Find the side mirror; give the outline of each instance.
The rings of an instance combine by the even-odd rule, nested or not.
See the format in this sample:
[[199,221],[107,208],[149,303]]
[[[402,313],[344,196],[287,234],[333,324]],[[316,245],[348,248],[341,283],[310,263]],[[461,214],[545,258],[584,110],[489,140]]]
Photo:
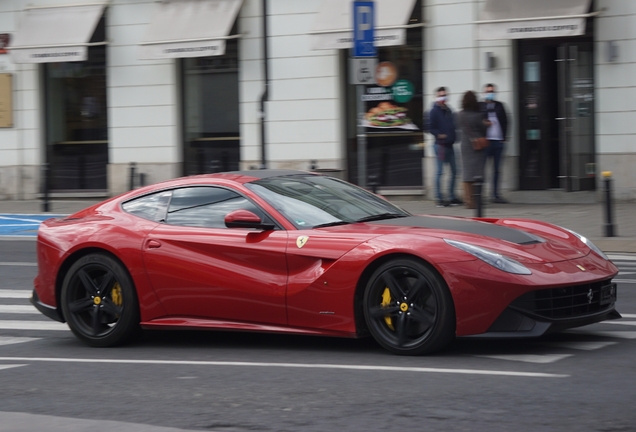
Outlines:
[[224,221],[227,228],[252,228],[264,230],[272,230],[275,225],[264,223],[259,216],[250,211],[240,209],[242,210],[236,210],[231,212],[226,215]]

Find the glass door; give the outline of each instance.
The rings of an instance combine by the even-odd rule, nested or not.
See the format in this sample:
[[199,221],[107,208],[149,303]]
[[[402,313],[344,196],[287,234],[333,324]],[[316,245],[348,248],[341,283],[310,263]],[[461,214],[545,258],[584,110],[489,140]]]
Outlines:
[[560,45],[558,49],[559,87],[559,114],[557,118],[561,140],[559,150],[561,157],[560,176],[561,188],[571,191],[594,190],[596,170],[595,163],[594,116],[594,101],[593,52],[591,43],[573,43]]

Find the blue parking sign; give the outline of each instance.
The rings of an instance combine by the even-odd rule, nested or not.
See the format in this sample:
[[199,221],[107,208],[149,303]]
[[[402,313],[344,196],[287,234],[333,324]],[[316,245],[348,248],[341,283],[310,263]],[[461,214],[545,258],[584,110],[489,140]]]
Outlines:
[[375,25],[374,24],[375,19],[374,5],[374,1],[353,1],[353,19],[354,41],[354,57],[377,57],[377,50],[374,44]]

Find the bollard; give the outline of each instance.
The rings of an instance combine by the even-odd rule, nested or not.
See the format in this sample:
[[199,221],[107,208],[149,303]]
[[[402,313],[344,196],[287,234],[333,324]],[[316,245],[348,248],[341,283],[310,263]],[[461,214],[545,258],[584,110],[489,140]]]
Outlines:
[[602,175],[604,179],[605,189],[606,220],[605,225],[605,237],[615,237],[615,229],[613,221],[613,216],[612,205],[613,207],[612,198],[611,182],[612,172],[610,171],[603,171]]
[[142,187],[146,185],[146,174],[144,173],[139,173],[139,186]]
[[135,162],[131,162],[130,164],[129,183],[129,190],[133,190],[135,185],[135,178],[136,164]]
[[370,186],[374,194],[377,194],[377,188],[379,184],[377,175],[370,175],[368,178],[368,186]]
[[43,199],[41,208],[43,212],[50,212],[49,189],[49,173],[50,169],[49,167],[49,163],[44,163],[42,167],[42,173],[43,195]]
[[317,161],[315,160],[310,160],[310,165],[309,170],[312,171],[316,170],[318,167]]
[[473,184],[473,199],[475,206],[475,216],[480,218],[483,217],[482,192],[483,182],[483,178],[480,176],[475,176]]

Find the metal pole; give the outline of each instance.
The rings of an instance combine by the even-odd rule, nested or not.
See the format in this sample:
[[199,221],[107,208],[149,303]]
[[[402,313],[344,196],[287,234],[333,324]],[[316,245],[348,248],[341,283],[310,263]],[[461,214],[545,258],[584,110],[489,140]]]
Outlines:
[[43,164],[42,169],[42,177],[43,191],[42,212],[50,212],[49,191],[49,162]]
[[607,237],[615,237],[615,232],[613,220],[613,216],[612,187],[611,182],[612,172],[608,171],[604,171],[602,175],[604,179],[605,189],[605,202],[606,212],[605,235]]
[[481,176],[477,176],[474,178],[473,189],[473,197],[475,205],[475,216],[479,218],[483,217],[482,204],[482,193],[483,179]]
[[131,162],[130,164],[129,183],[129,190],[133,190],[135,185],[135,178],[136,164],[135,162]]
[[365,86],[360,84],[356,86],[357,123],[357,155],[358,177],[358,186],[362,187],[366,187],[367,183],[367,172],[366,168],[367,150],[367,139],[363,122],[365,111],[364,103],[362,100],[365,90]]

